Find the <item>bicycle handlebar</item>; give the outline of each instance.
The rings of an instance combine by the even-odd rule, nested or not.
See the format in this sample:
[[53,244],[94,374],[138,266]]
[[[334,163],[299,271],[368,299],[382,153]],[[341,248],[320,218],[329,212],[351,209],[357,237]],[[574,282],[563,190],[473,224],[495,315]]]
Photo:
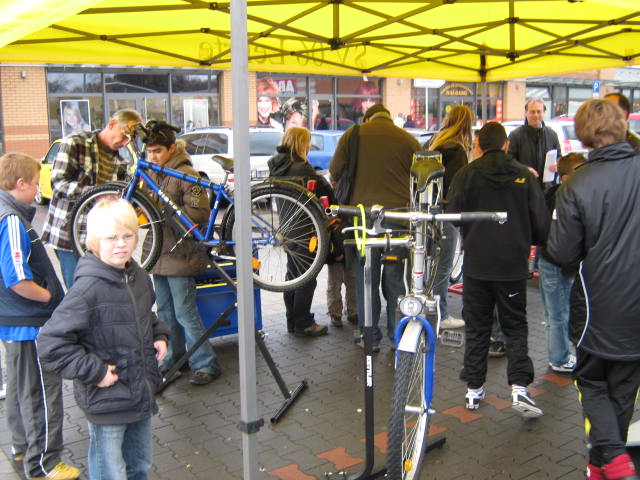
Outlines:
[[[501,223],[507,222],[507,212],[472,212],[450,213],[430,213],[418,211],[401,212],[389,211],[385,211],[383,207],[378,205],[364,208],[364,213],[367,219],[374,221],[379,219],[398,220],[417,222],[442,221],[455,222],[494,221]],[[333,216],[342,215],[346,216],[357,217],[362,215],[362,211],[360,207],[345,205],[331,205],[326,210],[326,214]]]

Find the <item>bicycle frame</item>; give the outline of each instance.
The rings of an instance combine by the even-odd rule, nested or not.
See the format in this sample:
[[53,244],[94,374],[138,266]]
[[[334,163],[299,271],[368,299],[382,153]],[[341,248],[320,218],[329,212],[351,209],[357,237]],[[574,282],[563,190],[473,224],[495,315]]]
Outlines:
[[[185,228],[187,232],[191,234],[199,241],[204,242],[211,246],[217,245],[221,240],[213,240],[213,230],[218,213],[220,203],[224,198],[232,205],[234,204],[233,199],[227,193],[224,187],[224,183],[219,185],[205,180],[154,164],[143,159],[139,158],[137,166],[132,179],[126,189],[125,198],[131,200],[133,193],[138,187],[141,180],[145,183],[150,190],[156,194],[162,203],[170,207],[174,215],[178,218]],[[169,196],[164,193],[157,183],[155,183],[147,173],[146,170],[151,170],[201,186],[206,189],[213,191],[215,194],[210,216],[205,230],[200,229],[197,225],[192,222],[171,199]]]

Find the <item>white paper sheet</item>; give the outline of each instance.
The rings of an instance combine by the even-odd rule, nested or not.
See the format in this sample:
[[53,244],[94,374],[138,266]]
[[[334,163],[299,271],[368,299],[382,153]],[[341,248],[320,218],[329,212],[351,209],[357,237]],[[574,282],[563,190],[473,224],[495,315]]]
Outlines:
[[555,171],[551,171],[550,168],[551,166],[556,165],[557,157],[557,150],[553,149],[546,153],[545,161],[545,165],[543,175],[543,183],[547,183],[553,181],[555,177]]

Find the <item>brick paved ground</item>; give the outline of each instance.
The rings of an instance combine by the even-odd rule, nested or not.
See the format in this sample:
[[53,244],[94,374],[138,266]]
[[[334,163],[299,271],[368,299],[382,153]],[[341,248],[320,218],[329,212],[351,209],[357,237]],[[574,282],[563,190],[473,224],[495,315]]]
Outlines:
[[[430,452],[425,459],[422,478],[435,480],[582,479],[586,452],[580,411],[575,391],[568,377],[551,373],[547,366],[540,297],[535,280],[528,286],[528,307],[530,323],[530,352],[537,375],[531,389],[546,415],[536,420],[525,420],[509,407],[509,392],[506,385],[506,359],[489,360],[488,398],[475,413],[462,408],[465,386],[458,378],[462,357],[461,349],[439,346],[437,357],[437,377],[434,406],[438,413],[431,420],[431,432],[446,436],[445,447]],[[352,344],[352,327],[331,328],[327,337],[307,339],[294,337],[286,332],[281,295],[262,292],[263,321],[268,347],[290,389],[303,379],[308,379],[309,387],[276,426],[268,420],[284,400],[263,359],[257,353],[258,411],[266,423],[257,435],[261,479],[299,480],[324,478],[325,472],[347,471],[351,475],[361,470],[364,457],[364,442],[362,369],[363,351]],[[206,387],[192,387],[184,376],[168,387],[158,398],[161,413],[153,419],[154,464],[149,479],[242,479],[241,435],[236,426],[239,417],[239,388],[237,335],[212,340],[223,369],[223,377]],[[388,344],[383,342],[381,352],[374,356],[375,394],[376,471],[384,466],[388,408],[392,385],[392,355]],[[87,432],[84,417],[75,404],[69,383],[65,383],[64,460],[82,468],[86,476]],[[4,402],[0,402],[0,480],[21,478],[13,470],[9,455],[9,436],[4,419]],[[314,300],[315,317],[322,323],[327,323],[323,271]],[[452,313],[460,314],[460,296],[450,294]]]

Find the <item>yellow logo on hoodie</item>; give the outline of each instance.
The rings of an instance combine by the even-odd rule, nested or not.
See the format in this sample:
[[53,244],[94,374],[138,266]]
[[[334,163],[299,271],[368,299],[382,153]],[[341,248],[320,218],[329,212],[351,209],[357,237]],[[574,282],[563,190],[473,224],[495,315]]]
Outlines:
[[519,177],[521,178],[517,178],[514,180],[514,184],[515,183],[523,184],[526,183],[526,178],[524,177]]

